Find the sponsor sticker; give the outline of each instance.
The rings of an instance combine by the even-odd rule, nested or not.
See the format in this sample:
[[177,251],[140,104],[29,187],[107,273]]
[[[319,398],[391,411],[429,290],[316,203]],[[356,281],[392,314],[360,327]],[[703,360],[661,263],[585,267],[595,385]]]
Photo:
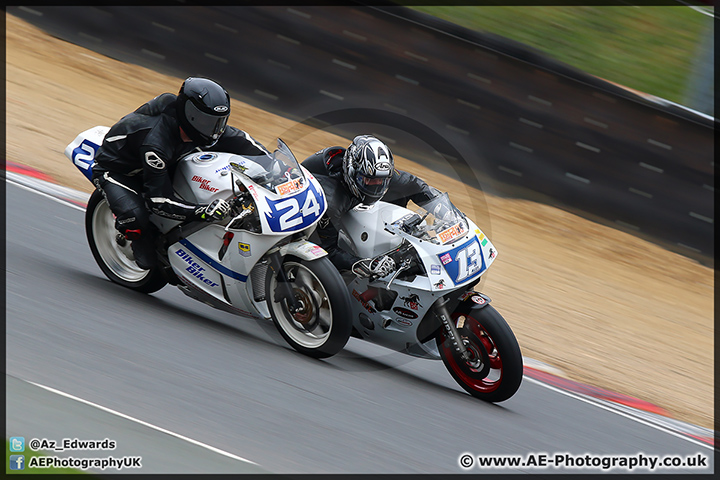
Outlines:
[[452,258],[449,252],[440,257],[440,259],[443,265],[445,265],[451,262],[452,262]]
[[465,231],[461,223],[458,223],[443,231],[438,233],[438,236],[443,244],[447,243],[460,236],[464,234]]
[[414,312],[412,311],[402,307],[397,307],[393,308],[393,310],[396,314],[407,319],[415,319],[419,316]]
[[210,184],[210,180],[202,178],[201,176],[196,175],[191,178],[191,181],[195,182],[200,183],[200,184],[199,188],[205,190],[209,191],[214,193],[215,192],[219,191],[219,189],[211,186]]
[[419,296],[413,293],[413,294],[406,296],[401,296],[400,299],[403,300],[405,307],[409,307],[413,310],[417,310],[423,306],[419,302]]
[[413,325],[413,324],[414,323],[409,320],[401,318],[397,318],[396,317],[395,322],[401,326],[405,327],[409,327]]
[[472,301],[477,304],[482,305],[486,303],[486,300],[482,297],[479,295],[473,295],[471,298]]
[[441,266],[439,265],[431,265],[431,274],[436,275],[440,275],[441,273]]
[[438,289],[442,289],[445,287],[445,283],[443,279],[442,279],[439,281],[432,285]]
[[238,245],[238,249],[241,256],[245,257],[249,257],[251,254],[251,248],[249,244],[239,242]]
[[358,292],[354,289],[353,289],[352,293],[353,297],[357,299],[369,313],[373,314],[377,312],[376,311],[373,307],[363,300]]
[[497,254],[496,250],[495,250],[491,247],[489,250],[489,256],[490,258],[494,258]]
[[276,192],[281,195],[289,194],[297,191],[302,188],[302,179],[294,179],[279,185],[276,188]]

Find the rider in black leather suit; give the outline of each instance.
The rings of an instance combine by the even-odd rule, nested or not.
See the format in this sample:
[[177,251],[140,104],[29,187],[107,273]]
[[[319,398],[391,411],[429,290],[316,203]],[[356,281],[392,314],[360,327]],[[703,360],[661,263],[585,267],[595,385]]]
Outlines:
[[242,130],[227,126],[230,109],[230,97],[220,85],[209,79],[189,76],[183,83],[177,96],[170,93],[161,94],[124,117],[111,127],[96,155],[93,170],[93,182],[103,192],[116,219],[116,228],[132,241],[131,245],[137,265],[145,269],[153,268],[157,263],[154,244],[155,230],[149,219],[149,212],[179,221],[208,220],[221,220],[230,210],[228,203],[219,199],[208,205],[191,204],[177,197],[172,188],[172,175],[178,160],[188,153],[210,149],[244,155],[263,155],[269,152]]
[[[338,232],[334,225],[338,225],[342,215],[361,203],[370,205],[380,200],[405,207],[410,199],[418,205],[426,203],[440,193],[437,189],[429,186],[421,179],[409,173],[395,169],[392,152],[383,142],[370,135],[356,136],[347,149],[337,146],[325,148],[308,157],[302,163],[319,181],[325,193],[328,207],[316,230],[320,246],[326,250],[331,261],[339,270],[348,270],[360,258],[338,247]],[[395,267],[387,262],[376,262],[377,265],[386,265],[388,269]],[[386,271],[373,272],[380,276],[385,276]]]

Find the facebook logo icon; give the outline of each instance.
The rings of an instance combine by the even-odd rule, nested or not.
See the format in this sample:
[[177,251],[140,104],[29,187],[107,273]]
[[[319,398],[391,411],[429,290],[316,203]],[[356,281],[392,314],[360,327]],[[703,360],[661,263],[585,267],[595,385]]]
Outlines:
[[24,455],[11,455],[10,458],[10,469],[13,470],[24,470],[25,462]]

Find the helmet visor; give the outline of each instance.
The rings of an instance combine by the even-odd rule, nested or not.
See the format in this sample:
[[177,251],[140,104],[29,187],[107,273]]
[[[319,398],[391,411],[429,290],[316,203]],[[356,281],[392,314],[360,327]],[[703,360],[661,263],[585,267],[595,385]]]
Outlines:
[[229,113],[222,115],[214,115],[203,112],[196,107],[190,100],[185,103],[185,115],[188,122],[201,136],[209,141],[217,141],[224,131],[227,124]]
[[380,177],[372,177],[364,175],[361,173],[356,174],[356,184],[360,192],[367,197],[376,201],[383,197],[389,186],[390,180],[390,176]]

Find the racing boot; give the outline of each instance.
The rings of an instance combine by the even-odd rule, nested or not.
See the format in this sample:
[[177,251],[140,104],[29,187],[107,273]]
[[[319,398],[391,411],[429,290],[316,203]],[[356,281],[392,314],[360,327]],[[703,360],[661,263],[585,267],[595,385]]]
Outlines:
[[131,248],[137,265],[142,269],[149,270],[153,268],[157,265],[157,255],[155,251],[153,240],[150,235],[142,234],[140,230],[127,230],[125,233],[125,237],[131,241]]

